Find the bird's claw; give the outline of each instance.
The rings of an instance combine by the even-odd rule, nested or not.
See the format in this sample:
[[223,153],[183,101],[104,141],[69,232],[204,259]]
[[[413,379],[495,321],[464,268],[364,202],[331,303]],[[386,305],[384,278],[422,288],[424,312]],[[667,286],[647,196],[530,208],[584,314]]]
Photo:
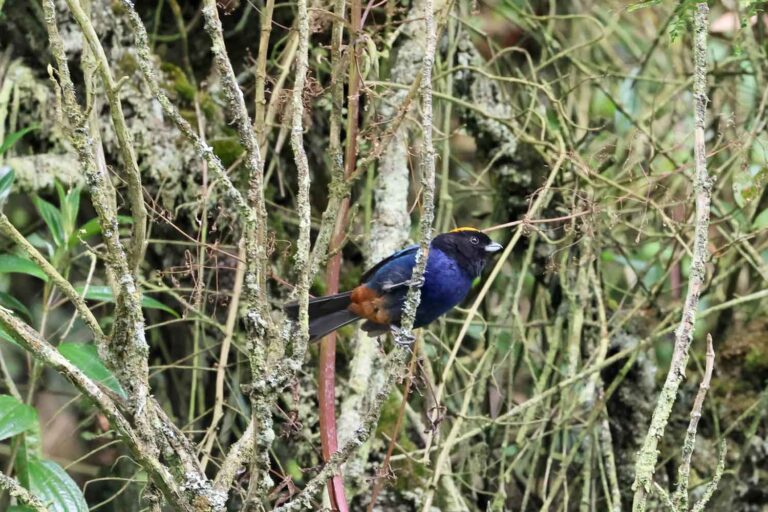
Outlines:
[[384,284],[382,288],[386,292],[396,289],[401,288],[412,287],[421,288],[424,284],[425,280],[424,276],[408,280],[396,283],[392,283]]
[[425,281],[425,277],[423,275],[419,277],[412,279],[407,282],[409,287],[413,287],[420,288],[424,285]]
[[411,347],[414,343],[416,339],[412,332],[407,332],[403,329],[399,327],[395,326],[391,326],[391,331],[393,335],[394,341],[398,346],[407,348]]

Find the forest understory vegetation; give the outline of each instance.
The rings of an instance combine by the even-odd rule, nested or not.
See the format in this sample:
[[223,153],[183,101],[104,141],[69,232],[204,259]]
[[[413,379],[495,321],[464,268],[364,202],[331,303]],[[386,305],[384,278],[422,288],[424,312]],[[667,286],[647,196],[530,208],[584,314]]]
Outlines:
[[[472,0],[193,1],[0,0],[0,510],[17,512],[306,510],[479,511],[768,510],[768,129],[768,16],[765,2]],[[460,307],[426,328],[411,331],[419,288],[411,285],[402,332],[371,339],[353,323],[318,343],[308,343],[307,300],[355,287],[366,269],[410,243],[420,244],[421,264],[432,236],[463,226],[476,227],[504,246]],[[289,322],[281,307],[296,299],[300,305],[297,322]]]

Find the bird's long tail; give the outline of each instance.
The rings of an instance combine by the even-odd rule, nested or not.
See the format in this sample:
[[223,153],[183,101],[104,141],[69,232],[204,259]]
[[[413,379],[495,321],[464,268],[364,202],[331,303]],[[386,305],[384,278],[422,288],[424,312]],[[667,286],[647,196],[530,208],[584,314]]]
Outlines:
[[[310,299],[308,312],[309,316],[309,334],[311,342],[316,341],[328,334],[361,318],[347,309],[351,302],[351,291],[338,294]],[[299,309],[297,301],[284,305],[284,310],[290,318],[297,319]]]

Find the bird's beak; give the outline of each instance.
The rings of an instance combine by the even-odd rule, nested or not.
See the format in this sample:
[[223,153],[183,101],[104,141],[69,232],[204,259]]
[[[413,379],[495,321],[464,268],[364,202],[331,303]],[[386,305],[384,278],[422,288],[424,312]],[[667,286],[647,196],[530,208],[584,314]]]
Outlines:
[[502,250],[503,246],[502,245],[498,243],[493,242],[485,246],[485,251],[489,253],[495,253]]

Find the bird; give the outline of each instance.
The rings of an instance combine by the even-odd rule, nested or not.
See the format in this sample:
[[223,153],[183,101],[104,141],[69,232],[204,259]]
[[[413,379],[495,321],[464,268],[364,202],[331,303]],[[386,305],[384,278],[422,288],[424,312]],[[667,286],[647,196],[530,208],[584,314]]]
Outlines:
[[[404,303],[410,286],[414,284],[421,287],[421,299],[415,315],[414,328],[426,326],[461,303],[470,291],[473,281],[480,276],[486,264],[503,246],[475,228],[462,227],[435,236],[431,242],[425,271],[422,282],[413,282],[412,277],[419,245],[411,245],[383,259],[363,274],[357,287],[341,293],[310,299],[308,308],[309,320],[309,339],[314,342],[348,324],[361,320],[365,320],[361,327],[370,336],[377,336],[398,329],[401,323]],[[283,309],[290,319],[298,319],[299,304],[295,301],[285,305]]]

